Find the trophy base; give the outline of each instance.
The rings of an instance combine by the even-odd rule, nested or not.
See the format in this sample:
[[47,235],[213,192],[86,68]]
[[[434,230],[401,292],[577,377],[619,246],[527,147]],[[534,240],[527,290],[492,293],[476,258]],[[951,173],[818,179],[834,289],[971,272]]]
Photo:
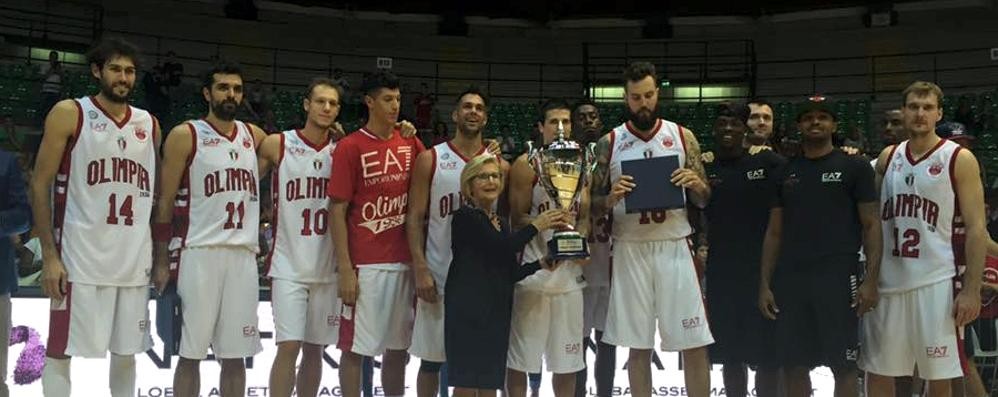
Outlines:
[[548,251],[551,258],[555,260],[584,259],[590,256],[586,240],[581,234],[575,231],[561,231],[553,233],[553,238],[548,243]]

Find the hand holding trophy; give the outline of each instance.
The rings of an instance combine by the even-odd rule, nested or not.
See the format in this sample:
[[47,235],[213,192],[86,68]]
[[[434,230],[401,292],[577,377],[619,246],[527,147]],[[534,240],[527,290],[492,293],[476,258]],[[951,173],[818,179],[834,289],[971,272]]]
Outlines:
[[[595,164],[592,145],[583,148],[577,142],[566,139],[564,125],[559,122],[556,139],[545,148],[534,148],[532,142],[528,142],[528,161],[538,177],[538,181],[550,199],[558,209],[571,211],[580,198],[582,190],[586,184],[586,179]],[[561,260],[585,258],[589,256],[586,239],[570,225],[553,233],[553,237],[548,243],[548,251],[552,260]]]

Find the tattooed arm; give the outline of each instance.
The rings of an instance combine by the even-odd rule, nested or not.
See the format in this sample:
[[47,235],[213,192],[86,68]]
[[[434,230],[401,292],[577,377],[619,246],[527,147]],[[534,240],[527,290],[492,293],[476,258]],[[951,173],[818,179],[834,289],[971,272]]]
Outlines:
[[699,144],[693,132],[683,127],[681,130],[685,143],[686,157],[685,168],[677,170],[672,174],[672,182],[678,186],[688,189],[690,196],[690,201],[699,208],[704,208],[709,200],[710,194],[710,189],[706,181],[705,171],[701,159],[701,152]]
[[610,144],[610,134],[606,134],[598,140],[595,148],[596,166],[591,175],[590,188],[590,195],[591,201],[590,216],[595,219],[602,217],[610,212],[611,205],[608,205],[610,191],[609,170]]

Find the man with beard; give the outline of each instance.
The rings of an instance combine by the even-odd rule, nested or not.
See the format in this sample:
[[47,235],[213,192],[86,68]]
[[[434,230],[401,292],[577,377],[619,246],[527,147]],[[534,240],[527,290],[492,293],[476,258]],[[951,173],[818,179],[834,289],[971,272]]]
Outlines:
[[[588,286],[583,290],[584,319],[583,356],[584,357],[590,334],[595,330],[595,341],[596,353],[594,375],[596,382],[596,396],[610,396],[612,392],[615,369],[615,346],[603,342],[602,338],[605,328],[610,288],[610,263],[611,259],[610,220],[605,216],[592,219],[588,241],[591,262],[582,268]],[[580,143],[584,145],[596,142],[603,133],[603,126],[598,107],[588,99],[575,104],[572,114],[573,128]],[[588,394],[586,386],[588,369],[579,370],[576,380],[576,397],[583,397]]]
[[[488,98],[476,87],[470,87],[460,94],[451,115],[457,130],[452,140],[437,145],[417,156],[409,189],[409,205],[406,217],[406,231],[409,249],[412,255],[417,301],[410,354],[422,359],[417,380],[417,395],[421,397],[435,397],[439,386],[441,366],[446,359],[444,344],[444,315],[443,296],[446,279],[452,257],[451,240],[451,214],[460,208],[464,199],[461,194],[460,176],[466,162],[488,150],[481,134],[488,120]],[[500,169],[508,169],[508,164],[501,160]]]
[[[911,375],[917,365],[919,377],[929,380],[927,395],[950,395],[951,380],[963,376],[962,361],[966,359],[962,349],[964,327],[978,316],[981,304],[981,283],[988,237],[984,222],[985,215],[983,189],[977,160],[970,151],[937,135],[937,124],[942,118],[943,91],[933,83],[917,81],[902,91],[904,125],[911,139],[884,149],[877,162],[876,171],[883,180],[881,195],[884,245],[893,249],[883,251],[883,270],[878,277],[882,304],[863,321],[861,367],[868,372],[868,391],[875,396],[895,394],[892,377]],[[965,263],[966,268],[961,281],[957,276],[957,268]]]
[[[810,396],[809,372],[815,366],[828,366],[833,370],[836,396],[856,396],[857,391],[858,318],[876,305],[877,295],[876,285],[881,247],[879,216],[873,170],[864,158],[847,154],[833,146],[832,137],[837,128],[834,113],[823,97],[811,97],[797,117],[802,137],[802,156],[791,160],[776,179],[778,185],[762,248],[758,306],[764,317],[775,321],[778,363],[785,369],[788,397]],[[865,278],[857,291],[859,264],[858,252],[862,243],[867,257]]]
[[636,185],[632,177],[621,173],[621,161],[655,157],[678,156],[679,168],[656,183],[671,183],[686,189],[694,206],[704,208],[710,196],[710,189],[706,182],[699,145],[692,131],[657,117],[659,86],[655,66],[646,62],[635,62],[624,70],[625,98],[629,120],[601,138],[597,145],[597,164],[592,187],[594,217],[611,213],[614,262],[606,329],[603,338],[609,344],[630,347],[628,371],[632,395],[651,396],[651,355],[655,340],[656,319],[662,342],[660,348],[665,351],[682,351],[685,380],[690,397],[704,397],[710,394],[709,365],[706,346],[714,341],[707,323],[706,314],[688,238],[693,233],[685,208],[627,213],[623,200]]
[[759,107],[726,104],[719,107],[714,125],[717,159],[705,167],[712,190],[710,200],[705,210],[707,225],[707,239],[710,250],[706,265],[708,319],[717,342],[709,347],[711,362],[723,364],[724,387],[728,395],[744,397],[748,395],[746,363],[759,365],[756,375],[756,386],[760,395],[769,396],[776,394],[777,370],[773,363],[764,359],[770,331],[756,307],[759,271],[758,261],[769,215],[769,208],[775,194],[774,176],[787,160],[772,151],[766,151],[750,156],[741,142],[746,139],[747,127]]
[[[290,397],[296,387],[298,396],[316,396],[321,378],[323,346],[337,343],[340,306],[337,298],[336,275],[333,261],[332,240],[328,230],[328,199],[326,186],[331,169],[331,153],[336,144],[332,139],[330,130],[340,130],[336,120],[341,108],[340,89],[331,79],[317,78],[312,81],[305,93],[302,105],[308,117],[304,128],[270,135],[265,138],[259,149],[259,171],[261,175],[276,167],[272,176],[274,243],[267,257],[267,276],[272,279],[272,295],[277,351],[270,373],[270,393],[277,397]],[[303,353],[300,366],[295,370],[299,352]]]
[[358,397],[361,389],[361,358],[383,355],[381,377],[386,396],[400,396],[404,394],[406,349],[410,347],[413,316],[413,277],[409,274],[411,258],[404,227],[406,213],[408,209],[408,189],[414,161],[424,148],[416,137],[404,137],[396,126],[402,97],[398,78],[388,71],[380,70],[367,76],[361,86],[369,116],[364,127],[339,141],[333,153],[333,168],[329,184],[331,230],[338,269],[339,295],[343,302],[338,346],[342,353],[339,372],[343,396]]
[[135,392],[135,355],[152,347],[147,310],[149,275],[152,265],[153,229],[150,225],[157,160],[157,148],[160,138],[158,121],[146,111],[127,104],[136,78],[138,51],[133,45],[119,39],[104,39],[87,53],[91,73],[99,82],[100,92],[95,96],[57,102],[46,118],[43,138],[30,186],[35,230],[43,251],[42,291],[51,299],[50,326],[42,384],[46,396],[70,396],[70,357],[103,358],[111,351],[109,385],[112,397],[133,396]]
[[[181,299],[182,327],[178,364],[174,376],[174,394],[179,397],[197,396],[200,391],[200,361],[206,358],[209,346],[221,364],[220,389],[222,396],[242,396],[245,388],[244,358],[253,356],[262,349],[257,325],[258,277],[255,257],[258,250],[259,204],[257,146],[266,136],[259,127],[234,119],[243,98],[242,70],[234,64],[221,63],[204,73],[202,94],[210,109],[204,119],[188,121],[173,128],[165,142],[159,201],[156,212],[156,237],[154,279],[156,288],[162,292],[169,280],[168,250],[179,250],[177,293]],[[165,238],[172,226],[172,239]]]

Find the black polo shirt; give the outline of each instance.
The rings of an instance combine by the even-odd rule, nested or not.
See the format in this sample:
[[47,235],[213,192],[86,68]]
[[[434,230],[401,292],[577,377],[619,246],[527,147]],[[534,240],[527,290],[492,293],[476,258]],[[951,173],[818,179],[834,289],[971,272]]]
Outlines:
[[764,151],[754,155],[746,155],[733,159],[718,159],[707,165],[706,172],[712,191],[710,200],[705,210],[708,222],[708,243],[710,248],[706,272],[708,279],[729,278],[738,279],[758,274],[762,243],[768,222],[770,208],[776,193],[778,171],[787,162],[783,157],[771,151]]
[[773,206],[783,210],[782,240],[779,267],[782,271],[805,270],[827,263],[856,263],[862,240],[862,227],[857,208],[858,204],[878,201],[873,168],[866,157],[848,155],[837,149],[820,158],[809,159],[802,156],[789,161],[780,174],[779,185]]

